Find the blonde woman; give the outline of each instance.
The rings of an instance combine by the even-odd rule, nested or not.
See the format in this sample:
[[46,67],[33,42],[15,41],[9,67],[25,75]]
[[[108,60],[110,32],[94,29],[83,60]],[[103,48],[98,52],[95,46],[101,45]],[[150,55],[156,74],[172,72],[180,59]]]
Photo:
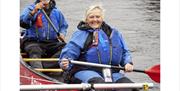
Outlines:
[[[60,56],[60,61],[59,61],[61,68],[62,68],[67,72],[69,72],[71,77],[70,77],[72,82],[75,83],[81,83],[79,82],[86,83],[104,83],[105,81],[102,75],[102,73],[101,69],[87,66],[82,66],[78,65],[70,64],[68,60],[71,59],[78,60],[82,60],[82,61],[95,63],[111,65],[115,66],[119,66],[125,67],[125,72],[129,72],[133,70],[133,66],[130,53],[126,44],[121,34],[117,29],[113,28],[104,22],[104,11],[102,7],[98,5],[94,6],[89,7],[89,8],[86,12],[84,21],[82,21],[78,24],[76,32],[72,35],[72,37],[67,45],[64,47]],[[122,82],[128,83],[130,83],[133,82],[123,75],[125,74],[120,73],[119,70],[112,69],[112,82],[117,83],[124,83]],[[132,89],[120,89],[123,91],[132,91]]]

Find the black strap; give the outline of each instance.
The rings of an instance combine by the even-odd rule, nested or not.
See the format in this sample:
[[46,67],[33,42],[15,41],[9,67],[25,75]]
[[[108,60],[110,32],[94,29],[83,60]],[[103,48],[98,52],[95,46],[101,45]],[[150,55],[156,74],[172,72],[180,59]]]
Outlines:
[[85,42],[81,53],[84,54],[89,48],[92,43],[93,39],[93,32],[89,32],[89,35],[87,37]]

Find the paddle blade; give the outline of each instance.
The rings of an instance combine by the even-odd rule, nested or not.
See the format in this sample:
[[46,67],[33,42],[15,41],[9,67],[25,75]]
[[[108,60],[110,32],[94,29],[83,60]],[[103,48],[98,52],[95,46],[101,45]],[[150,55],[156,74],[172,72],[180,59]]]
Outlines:
[[158,83],[160,83],[160,65],[158,65],[160,64],[156,65],[146,70],[145,71],[146,75],[147,73],[149,77],[154,81]]

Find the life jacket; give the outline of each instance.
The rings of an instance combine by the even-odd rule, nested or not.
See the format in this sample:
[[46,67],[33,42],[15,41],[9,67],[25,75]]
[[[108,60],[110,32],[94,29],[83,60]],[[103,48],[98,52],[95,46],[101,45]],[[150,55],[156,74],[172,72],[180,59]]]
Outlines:
[[[79,28],[80,30],[89,32],[89,34],[84,44],[84,46],[82,50],[81,49],[81,54],[79,58],[79,60],[83,60],[87,62],[90,62],[103,64],[107,64],[111,65],[112,64],[113,50],[114,52],[115,47],[112,47],[116,45],[121,45],[121,43],[116,43],[112,44],[112,40],[114,43],[114,37],[118,37],[116,36],[111,36],[112,32],[115,33],[112,31],[114,31],[111,27],[104,22],[102,24],[101,28],[97,31],[86,31],[88,30],[92,30],[86,23],[82,22],[80,22],[78,26],[78,30]],[[96,37],[95,32],[98,32],[98,40],[99,40],[97,45],[94,45],[95,40],[96,42]],[[121,46],[115,46],[117,47],[116,48],[120,49],[121,48],[117,48]],[[118,64],[120,63],[115,63],[112,65]],[[114,61],[115,59],[115,58],[113,59]]]
[[[110,65],[119,66],[119,65],[124,66],[127,61],[127,60],[131,60],[131,58],[126,59],[125,57],[127,57],[124,55],[129,55],[130,58],[130,54],[125,54],[130,52],[127,51],[129,51],[122,37],[121,33],[119,33],[116,29],[112,28],[104,22],[103,22],[99,32],[100,33],[99,38],[99,42],[98,46],[92,46],[93,42],[93,33],[89,33],[88,37],[87,38],[85,44],[84,42],[84,47],[80,57],[82,58],[79,58],[88,62],[98,63],[102,64],[106,64]],[[83,31],[82,28],[81,30]],[[91,42],[88,42],[89,41]]]

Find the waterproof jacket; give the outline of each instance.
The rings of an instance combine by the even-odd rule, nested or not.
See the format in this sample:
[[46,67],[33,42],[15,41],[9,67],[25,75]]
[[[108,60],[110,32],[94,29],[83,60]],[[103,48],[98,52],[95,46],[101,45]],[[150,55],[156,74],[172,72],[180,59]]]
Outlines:
[[[48,21],[45,16],[40,9],[36,14],[32,16],[30,13],[35,7],[35,3],[31,5],[26,8],[25,8],[20,17],[20,23],[21,27],[25,28],[26,29],[25,33],[25,37],[30,38],[32,39],[41,41],[46,40],[53,40],[57,39],[57,34],[54,30],[53,28]],[[65,36],[67,32],[68,25],[63,15],[60,10],[58,10],[55,6],[50,13],[49,17],[50,17],[51,20],[57,29],[59,33],[63,34]],[[37,27],[36,23],[37,19],[37,17],[40,13],[42,16],[41,15],[42,21],[42,27]]]
[[[78,28],[74,34],[73,33],[72,37],[67,45],[64,47],[60,56],[60,63],[62,58],[68,58],[76,60],[79,60],[84,59],[81,61],[86,61],[88,62],[104,64],[113,65],[118,65],[125,66],[125,64],[130,63],[131,63],[131,57],[130,52],[123,38],[121,33],[119,32],[114,28],[109,27],[111,31],[108,34],[106,30],[102,28],[101,28],[97,30],[94,30],[90,28],[80,28],[78,25]],[[98,45],[94,46],[91,45],[85,53],[82,53],[83,48],[84,50],[84,45],[87,38],[90,33],[95,31],[98,31],[98,36],[99,40]],[[70,65],[68,69],[69,69],[74,65]],[[82,25],[80,26],[84,26],[86,25]],[[107,23],[106,26],[108,26]],[[104,21],[103,23],[105,24]]]

